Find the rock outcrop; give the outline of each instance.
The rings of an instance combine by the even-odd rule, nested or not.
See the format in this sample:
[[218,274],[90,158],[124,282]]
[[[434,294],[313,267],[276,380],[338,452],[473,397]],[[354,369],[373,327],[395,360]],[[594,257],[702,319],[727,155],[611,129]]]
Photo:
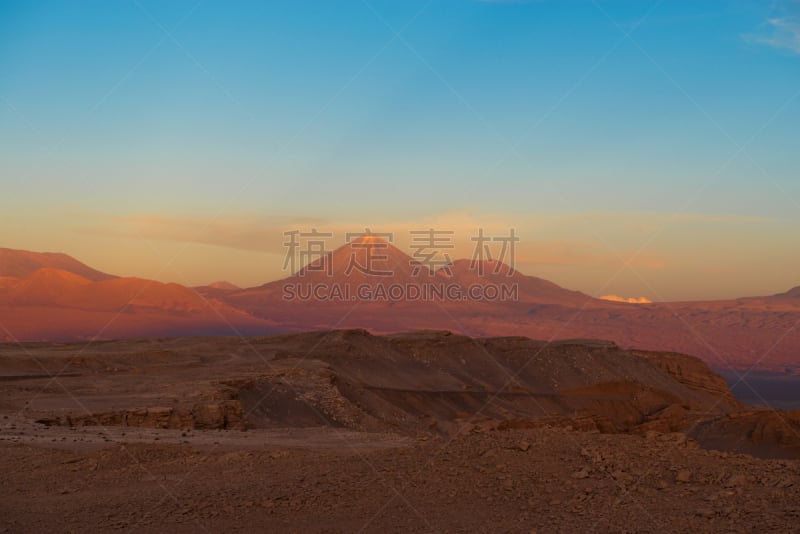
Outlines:
[[241,404],[234,400],[227,400],[213,403],[199,404],[189,407],[157,407],[139,408],[82,415],[68,415],[42,419],[38,420],[43,424],[54,424],[72,426],[123,426],[162,429],[230,429],[241,430],[246,428]]
[[[63,345],[52,350],[52,368],[62,372],[59,381],[72,393],[86,397],[80,404],[94,410],[62,410],[73,399],[51,400],[36,410],[35,419],[51,424],[194,429],[245,429],[329,426],[358,431],[395,432],[411,435],[434,433],[451,436],[457,433],[550,426],[602,433],[686,433],[703,446],[769,456],[800,456],[800,421],[791,413],[749,410],[734,398],[726,383],[699,359],[681,354],[625,350],[608,341],[572,340],[549,343],[519,337],[471,338],[439,330],[380,336],[361,330],[341,330],[246,339],[156,340],[126,346],[123,341],[106,343],[77,357]],[[6,384],[4,403],[16,395],[26,398],[25,380],[47,380],[48,374],[22,376],[27,360],[21,358],[18,365],[6,359],[7,373],[19,376]],[[39,361],[49,362],[47,353],[40,348]]]

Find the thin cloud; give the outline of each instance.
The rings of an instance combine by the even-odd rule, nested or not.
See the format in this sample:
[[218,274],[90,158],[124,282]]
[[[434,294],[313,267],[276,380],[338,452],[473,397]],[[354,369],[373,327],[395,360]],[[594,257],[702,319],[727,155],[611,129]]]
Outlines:
[[[454,248],[448,251],[453,259],[473,256],[475,243],[472,239],[478,228],[483,229],[487,235],[507,235],[510,228],[515,228],[520,241],[517,247],[516,262],[535,271],[540,266],[592,267],[617,267],[625,259],[632,258],[629,266],[636,269],[656,271],[666,269],[666,261],[662,255],[653,250],[637,251],[641,232],[652,231],[669,222],[709,224],[755,223],[757,219],[736,217],[693,214],[654,214],[632,213],[623,214],[533,215],[516,216],[510,219],[505,215],[488,213],[478,215],[467,212],[449,212],[413,221],[402,220],[359,222],[333,221],[318,217],[242,214],[215,219],[211,217],[185,217],[154,215],[124,216],[95,215],[93,226],[83,224],[73,229],[82,234],[117,238],[157,240],[200,244],[261,253],[280,254],[285,252],[283,232],[289,230],[309,231],[313,228],[333,235],[326,243],[334,248],[344,244],[344,236],[350,232],[363,230],[366,226],[376,232],[392,232],[396,246],[408,250],[410,231],[433,228],[452,232]],[[626,237],[612,247],[593,237],[587,228],[602,228],[602,234]]]
[[526,241],[519,244],[517,255],[518,264],[530,266],[535,271],[536,266],[580,267],[619,267],[625,259],[631,258],[626,266],[639,270],[661,270],[665,268],[665,261],[659,255],[645,251],[625,250],[620,254],[598,243],[589,241],[569,240],[551,241]]
[[282,249],[283,235],[280,229],[297,226],[324,227],[327,223],[326,219],[308,217],[250,216],[229,217],[219,220],[213,218],[193,217],[173,217],[154,215],[128,217],[122,216],[109,216],[102,218],[102,224],[76,228],[77,232],[91,235],[133,239],[159,240],[210,245],[246,251],[280,253]]
[[800,21],[788,18],[772,18],[767,21],[764,33],[747,36],[747,39],[756,43],[790,51],[796,54],[800,54]]
[[622,297],[615,295],[606,295],[598,298],[609,301],[626,303],[635,304],[648,304],[653,302],[645,297],[636,297],[628,298]]

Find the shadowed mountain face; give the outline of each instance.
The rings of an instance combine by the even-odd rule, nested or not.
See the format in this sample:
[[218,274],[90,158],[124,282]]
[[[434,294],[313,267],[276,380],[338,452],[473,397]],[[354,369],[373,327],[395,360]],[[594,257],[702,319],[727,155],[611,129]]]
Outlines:
[[[251,339],[213,338],[105,342],[89,348],[78,344],[79,356],[67,346],[36,345],[37,364],[15,346],[0,347],[0,374],[5,380],[4,410],[25,410],[27,416],[48,424],[78,426],[92,425],[195,429],[249,429],[329,426],[364,432],[437,433],[450,435],[507,429],[557,426],[604,433],[684,433],[711,447],[766,456],[800,457],[800,419],[794,413],[748,410],[733,397],[724,380],[697,358],[674,353],[626,351],[609,342],[581,340],[547,343],[519,337],[477,339],[434,331],[375,336],[363,330],[341,330],[328,332],[282,335]],[[64,390],[31,399],[37,380],[47,380],[50,372],[61,371]],[[142,377],[147,377],[147,395],[142,395]]]
[[[526,336],[550,340],[573,338],[608,339],[623,347],[678,352],[699,356],[718,370],[755,368],[783,372],[800,366],[800,295],[798,287],[781,295],[721,301],[632,304],[600,300],[535,277],[525,275],[501,263],[459,260],[433,271],[377,236],[364,236],[311,263],[290,277],[245,290],[224,282],[192,289],[178,285],[104,275],[66,256],[6,251],[0,282],[0,340],[62,340],[210,334],[255,334],[362,327],[379,334],[424,329],[447,330],[473,336]],[[57,260],[59,267],[33,267]]]

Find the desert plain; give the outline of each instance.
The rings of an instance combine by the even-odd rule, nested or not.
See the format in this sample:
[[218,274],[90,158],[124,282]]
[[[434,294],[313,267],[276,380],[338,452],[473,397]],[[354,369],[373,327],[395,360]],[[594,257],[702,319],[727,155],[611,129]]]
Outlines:
[[0,527],[6,532],[168,531],[393,532],[797,532],[800,526],[800,417],[794,412],[745,405],[734,397],[725,381],[698,359],[680,354],[624,350],[609,342],[578,339],[547,343],[521,337],[471,338],[442,331],[424,331],[380,336],[356,329],[244,338],[223,337],[110,341],[91,343],[32,343],[0,346],[0,450],[5,482],[0,490]]

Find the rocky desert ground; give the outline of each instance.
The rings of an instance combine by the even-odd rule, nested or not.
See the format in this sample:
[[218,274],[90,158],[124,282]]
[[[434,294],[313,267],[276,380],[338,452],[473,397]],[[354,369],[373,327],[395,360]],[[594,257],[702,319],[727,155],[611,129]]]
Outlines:
[[797,413],[747,407],[733,397],[725,382],[698,359],[680,354],[622,350],[612,343],[587,340],[546,343],[519,337],[478,339],[432,331],[376,336],[360,329],[249,338],[152,339],[75,344],[36,343],[0,346],[0,464],[6,476],[0,492],[0,529],[7,532],[166,531],[176,532],[269,531],[292,532],[800,532],[800,419]]

